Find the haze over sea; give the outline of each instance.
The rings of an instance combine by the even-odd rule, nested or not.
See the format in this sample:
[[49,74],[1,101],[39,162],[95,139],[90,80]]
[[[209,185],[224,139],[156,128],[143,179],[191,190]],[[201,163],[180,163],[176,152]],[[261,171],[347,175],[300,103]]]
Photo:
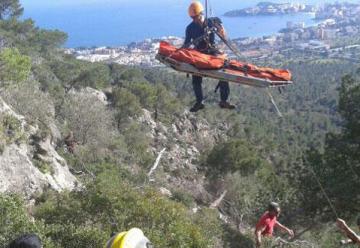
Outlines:
[[[60,0],[56,1],[40,0],[21,0],[25,10],[24,17],[30,17],[35,20],[37,25],[43,28],[58,29],[68,33],[69,37],[65,47],[96,46],[115,46],[124,45],[134,41],[141,41],[147,38],[159,38],[165,36],[176,36],[183,37],[186,25],[191,21],[187,14],[187,10],[190,0],[156,0],[152,1],[146,0]],[[288,21],[298,22],[303,21],[307,26],[315,24],[312,14],[302,14],[275,16],[241,17],[234,18],[222,17],[226,11],[253,6],[259,1],[243,0],[210,0],[213,15],[221,17],[229,35],[231,38],[248,37],[255,37],[273,34],[285,27]],[[290,2],[312,4],[320,4],[336,1],[312,0],[287,1],[272,0],[273,3]]]

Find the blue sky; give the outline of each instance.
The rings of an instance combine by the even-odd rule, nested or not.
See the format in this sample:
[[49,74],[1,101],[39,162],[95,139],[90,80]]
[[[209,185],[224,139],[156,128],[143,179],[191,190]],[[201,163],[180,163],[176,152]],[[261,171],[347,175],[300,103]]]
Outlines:
[[[144,5],[142,6],[148,5],[155,4],[157,5],[163,3],[166,5],[182,5],[190,3],[193,0],[20,0],[24,7],[46,7],[67,6],[92,5],[96,4],[107,5],[120,5],[126,3],[130,3],[133,5]],[[235,8],[239,4],[243,5],[245,1],[248,5],[252,5],[260,1],[265,1],[263,0],[209,0],[213,5],[232,4]],[[316,3],[333,2],[336,0],[270,0],[276,2],[293,2],[312,3]],[[341,0],[338,2],[343,2],[346,0]],[[351,0],[352,3],[355,0]],[[204,0],[201,1],[204,2]]]
[[[64,6],[77,5],[81,5],[104,4],[116,4],[129,3],[148,4],[150,3],[154,0],[55,0],[57,1],[51,0],[20,0],[20,1],[25,7],[28,6],[30,7],[35,6]],[[192,0],[155,0],[157,4],[158,3],[164,2],[169,3],[179,4],[180,3],[189,2]]]
[[[132,0],[60,0],[56,1],[42,0],[22,0],[20,1],[27,5],[34,4],[38,4],[57,5],[61,5],[80,4],[85,4],[110,2],[115,3],[128,2]],[[136,0],[140,2],[142,1],[140,0]]]
[[109,3],[123,2],[128,1],[130,0],[59,0],[55,1],[43,0],[20,0],[21,3],[25,6],[41,6],[39,5],[46,6],[50,6],[69,5],[79,5],[99,3],[101,2],[104,3],[110,2]]

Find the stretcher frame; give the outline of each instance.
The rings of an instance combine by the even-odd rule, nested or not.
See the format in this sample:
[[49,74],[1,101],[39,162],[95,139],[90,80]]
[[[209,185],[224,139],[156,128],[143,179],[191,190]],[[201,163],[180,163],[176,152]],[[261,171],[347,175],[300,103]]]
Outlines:
[[193,65],[178,61],[170,57],[159,54],[157,54],[155,58],[160,62],[174,69],[174,70],[199,76],[212,78],[224,81],[232,82],[249,86],[261,88],[266,88],[281,87],[293,84],[293,81],[274,81],[267,79],[260,78],[254,77],[244,72],[231,69],[224,68],[216,70],[202,70],[195,67]]

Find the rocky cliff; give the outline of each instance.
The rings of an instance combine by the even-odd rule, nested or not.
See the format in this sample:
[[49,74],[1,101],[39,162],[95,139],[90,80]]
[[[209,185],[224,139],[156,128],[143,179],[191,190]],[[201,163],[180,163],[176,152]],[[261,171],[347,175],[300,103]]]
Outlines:
[[[0,99],[0,152],[0,192],[11,192],[22,193],[28,198],[48,187],[60,191],[65,189],[70,190],[74,188],[78,182],[70,172],[67,163],[56,151],[53,144],[59,140],[60,135],[54,122],[49,127],[51,134],[46,137],[39,135],[39,128],[28,124],[24,117],[16,113],[4,100]],[[162,149],[165,150],[156,169],[150,179],[152,183],[156,184],[170,195],[171,191],[181,189],[182,192],[190,193],[198,201],[208,203],[214,199],[205,188],[205,177],[199,165],[202,153],[221,140],[227,139],[228,123],[219,122],[216,126],[210,125],[206,120],[186,111],[177,117],[175,122],[171,124],[156,121],[150,111],[143,109],[143,114],[136,121],[148,130],[147,134],[152,142],[149,148],[156,158]],[[101,92],[87,87],[84,91],[70,93],[76,95],[89,97],[94,96],[103,104],[107,105],[106,96]]]
[[19,115],[13,111],[11,107],[0,98],[0,188],[0,192],[22,193],[26,198],[30,198],[35,194],[42,192],[44,188],[51,188],[58,191],[67,190],[72,190],[77,184],[77,180],[70,172],[66,162],[55,150],[51,143],[50,137],[40,137],[37,135],[38,127],[34,126],[28,124],[23,116]]
[[[161,158],[158,169],[154,173],[152,180],[162,186],[170,188],[170,190],[177,190],[181,189],[181,191],[190,194],[199,202],[207,204],[214,200],[214,196],[210,195],[205,188],[206,183],[204,174],[199,167],[199,161],[203,152],[211,148],[219,141],[227,139],[227,132],[229,128],[228,124],[220,122],[214,127],[205,120],[186,111],[178,117],[177,121],[170,125],[170,126],[160,122],[156,122],[149,111],[143,109],[144,113],[139,119],[139,122],[148,127],[149,132],[148,135],[153,139],[152,149],[155,155],[158,155],[162,149],[166,149]],[[172,195],[168,191],[165,195]],[[162,187],[160,191],[165,191]]]

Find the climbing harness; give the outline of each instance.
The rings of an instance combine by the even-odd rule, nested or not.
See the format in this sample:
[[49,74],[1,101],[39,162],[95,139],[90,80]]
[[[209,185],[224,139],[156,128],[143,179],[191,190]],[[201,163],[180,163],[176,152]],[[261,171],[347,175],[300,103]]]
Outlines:
[[[220,35],[219,29],[216,27],[222,24],[221,23],[220,19],[214,17],[213,22],[214,22],[212,26],[213,26],[209,31],[204,33],[209,36],[208,32],[212,32],[216,34],[227,47],[241,60],[242,58],[239,50],[229,42],[229,40],[225,38],[221,33]],[[269,90],[267,88],[266,92],[270,98],[271,102],[276,110],[278,116],[282,118],[283,116],[274,99],[274,98]],[[207,22],[211,19],[208,18],[208,0],[205,0],[205,5],[206,19],[205,17],[206,22]],[[246,63],[243,67],[244,72],[246,77],[247,75],[248,77],[248,66]],[[219,87],[219,83],[215,90],[216,93]],[[210,29],[209,28],[209,27],[208,23],[206,23],[206,28]]]

